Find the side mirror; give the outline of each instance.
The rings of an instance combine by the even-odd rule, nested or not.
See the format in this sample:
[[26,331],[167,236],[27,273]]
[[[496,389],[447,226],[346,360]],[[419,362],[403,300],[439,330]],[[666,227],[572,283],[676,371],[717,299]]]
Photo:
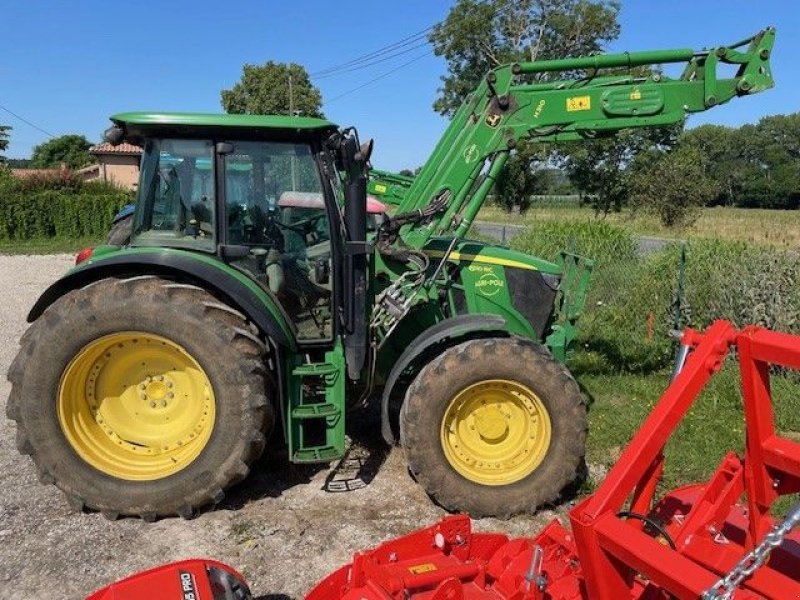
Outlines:
[[374,146],[374,139],[370,139],[369,141],[361,145],[359,150],[355,157],[356,160],[362,161],[365,163],[369,163]]

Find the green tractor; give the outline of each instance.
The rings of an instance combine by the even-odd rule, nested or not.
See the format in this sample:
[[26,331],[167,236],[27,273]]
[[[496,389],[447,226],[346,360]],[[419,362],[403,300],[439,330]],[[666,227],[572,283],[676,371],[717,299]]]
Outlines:
[[[201,507],[222,501],[227,488],[244,479],[271,435],[282,435],[293,463],[327,463],[343,457],[348,409],[379,402],[383,437],[403,446],[411,473],[437,502],[449,509],[502,516],[528,511],[553,500],[574,479],[583,459],[587,424],[582,392],[563,364],[583,307],[591,262],[566,253],[556,263],[465,238],[473,221],[519,138],[580,141],[627,128],[680,123],[686,115],[772,86],[769,59],[775,33],[770,28],[732,48],[646,52],[508,65],[491,71],[458,112],[421,172],[413,179],[391,178],[397,208],[372,231],[367,226],[367,189],[372,143],[360,144],[356,132],[317,118],[130,112],[114,116],[107,140],[140,144],[144,149],[130,244],[99,247],[43,293],[29,314],[30,325],[8,375],[13,386],[6,412],[17,424],[17,448],[34,459],[41,481],[59,486],[74,507],[98,510],[112,518],[122,515],[192,517]],[[621,68],[672,62],[687,63],[681,77],[620,75]],[[739,65],[734,78],[716,78],[717,63]],[[584,76],[561,80],[540,76],[558,72]]]

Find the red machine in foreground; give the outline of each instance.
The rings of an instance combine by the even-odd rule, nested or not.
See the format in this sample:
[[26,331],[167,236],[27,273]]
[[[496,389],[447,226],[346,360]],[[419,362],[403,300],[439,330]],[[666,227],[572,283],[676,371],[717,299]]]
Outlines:
[[[791,531],[800,523],[800,502],[779,522],[769,512],[778,497],[800,492],[800,444],[776,434],[770,391],[770,367],[774,365],[800,370],[800,338],[753,327],[738,331],[728,322],[717,321],[703,334],[689,330],[683,335],[681,356],[674,380],[599,489],[570,512],[571,531],[554,520],[535,538],[510,539],[502,534],[472,533],[468,516],[448,516],[436,524],[354,556],[354,561],[331,574],[308,593],[306,600],[625,600],[800,599],[800,534]],[[664,446],[706,383],[733,349],[740,364],[746,431],[744,458],[729,452],[708,482],[685,486],[659,496],[659,482],[664,469]],[[154,595],[107,597],[112,598],[150,598]]]
[[251,593],[241,574],[227,565],[212,560],[202,559],[190,559],[161,566],[138,573],[93,593],[85,600],[251,600]]

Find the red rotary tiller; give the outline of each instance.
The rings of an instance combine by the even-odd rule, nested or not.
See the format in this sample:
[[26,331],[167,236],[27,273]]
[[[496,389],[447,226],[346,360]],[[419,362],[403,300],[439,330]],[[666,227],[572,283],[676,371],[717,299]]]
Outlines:
[[[800,599],[800,534],[792,531],[800,522],[800,502],[793,507],[782,522],[776,522],[769,511],[778,497],[800,492],[800,444],[776,433],[770,389],[770,365],[800,370],[800,338],[751,326],[738,332],[729,322],[717,321],[704,333],[688,330],[683,334],[681,357],[672,383],[599,488],[570,512],[571,531],[555,520],[534,538],[512,539],[497,533],[472,533],[468,516],[449,516],[434,525],[353,556],[353,562],[335,571],[310,591],[305,600],[625,600]],[[744,458],[729,452],[708,482],[684,486],[655,498],[664,468],[664,446],[703,388],[733,349],[740,364],[746,433]]]

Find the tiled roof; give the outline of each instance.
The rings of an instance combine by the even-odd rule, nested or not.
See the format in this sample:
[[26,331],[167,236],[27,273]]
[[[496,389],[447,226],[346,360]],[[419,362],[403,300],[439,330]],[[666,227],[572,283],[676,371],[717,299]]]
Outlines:
[[128,143],[124,143],[114,146],[107,142],[91,147],[89,151],[92,154],[107,154],[138,155],[142,153],[142,147]]

